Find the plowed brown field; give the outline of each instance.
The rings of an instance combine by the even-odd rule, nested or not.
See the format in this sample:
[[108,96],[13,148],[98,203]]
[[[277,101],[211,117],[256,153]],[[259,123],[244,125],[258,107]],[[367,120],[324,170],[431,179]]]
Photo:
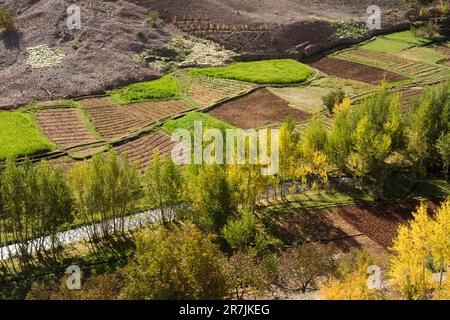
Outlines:
[[352,62],[325,57],[319,60],[309,64],[311,66],[329,75],[364,82],[375,85],[379,84],[381,81],[385,80],[389,82],[395,82],[407,79],[404,76],[378,68]]
[[179,114],[189,110],[190,108],[185,102],[178,100],[138,103],[125,106],[119,106],[110,101],[106,98],[90,99],[80,101],[100,134],[108,140],[112,140],[126,136],[158,121],[170,116]]
[[46,135],[59,146],[65,149],[79,145],[91,143],[97,141],[93,134],[89,131],[80,119],[76,109],[72,108],[61,108],[59,109],[52,109],[37,111],[36,117],[41,128],[45,135]]
[[309,119],[312,115],[303,111],[290,107],[288,102],[274,95],[265,89],[260,89],[250,94],[230,102],[225,103],[219,106],[210,112],[210,115],[233,125],[244,129],[257,128],[269,125],[276,125],[281,123],[289,116],[298,122],[303,122]]
[[158,150],[161,157],[164,157],[171,153],[172,148],[174,147],[177,142],[172,140],[170,136],[164,133],[160,132],[155,132],[148,135],[139,138],[135,140],[116,147],[116,151],[120,154],[127,154],[129,161],[136,164],[141,172],[147,168],[153,157],[154,152]]

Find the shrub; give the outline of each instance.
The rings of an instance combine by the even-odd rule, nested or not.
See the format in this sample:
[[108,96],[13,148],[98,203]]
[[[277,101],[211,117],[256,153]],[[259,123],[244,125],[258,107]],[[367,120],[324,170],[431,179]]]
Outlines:
[[7,31],[14,31],[16,28],[16,21],[14,16],[10,10],[5,6],[4,5],[0,5],[0,29],[4,29]]
[[224,268],[224,257],[217,247],[212,241],[214,237],[203,233],[191,224],[186,224],[169,231],[163,227],[143,233],[137,238],[135,259],[124,269],[125,281],[125,288],[121,293],[121,297],[125,299],[154,299],[158,300],[205,299],[221,299],[228,296],[227,278]]
[[145,36],[145,35],[144,31],[137,31],[136,34],[136,36],[140,38],[144,38]]
[[150,10],[148,14],[148,22],[151,27],[156,28],[159,26],[159,12],[154,10]]
[[327,108],[330,114],[334,114],[334,108],[336,104],[340,104],[342,103],[345,96],[345,93],[341,90],[337,90],[327,94],[327,95],[323,97],[323,102],[324,104]]

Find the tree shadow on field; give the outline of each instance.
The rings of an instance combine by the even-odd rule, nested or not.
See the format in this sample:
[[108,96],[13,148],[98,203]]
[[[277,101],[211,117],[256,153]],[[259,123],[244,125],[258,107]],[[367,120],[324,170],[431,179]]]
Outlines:
[[20,43],[22,38],[22,34],[20,32],[16,31],[7,31],[0,33],[0,39],[4,44],[7,49],[16,49],[20,48]]

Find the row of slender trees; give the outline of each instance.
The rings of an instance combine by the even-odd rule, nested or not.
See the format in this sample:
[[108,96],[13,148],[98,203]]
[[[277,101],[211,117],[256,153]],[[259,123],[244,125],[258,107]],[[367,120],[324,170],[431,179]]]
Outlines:
[[417,176],[425,176],[430,173],[439,174],[447,180],[450,161],[450,82],[428,88],[424,95],[412,101],[410,108],[404,106],[401,95],[391,93],[386,83],[382,84],[377,93],[357,104],[353,105],[350,99],[346,98],[335,106],[330,131],[319,118],[313,120],[302,133],[297,133],[291,124],[282,125],[281,144],[281,180],[292,178],[308,181],[326,180],[332,174],[346,175],[361,179],[366,176],[371,176],[373,183],[367,185],[375,196],[382,196],[385,180],[394,172],[409,172]]
[[98,251],[106,240],[112,242],[129,237],[125,217],[143,207],[155,208],[162,225],[169,225],[174,221],[192,221],[201,231],[216,234],[224,250],[238,250],[250,244],[256,255],[276,244],[276,240],[271,238],[252,216],[267,188],[271,188],[273,197],[284,197],[285,189],[281,187],[285,181],[298,180],[307,188],[325,186],[331,174],[348,175],[360,178],[371,176],[373,182],[368,186],[375,195],[381,195],[385,181],[393,171],[410,171],[417,174],[443,171],[447,178],[450,156],[450,82],[429,89],[422,97],[414,102],[410,111],[402,111],[401,96],[389,92],[387,85],[382,85],[376,94],[355,105],[347,98],[335,106],[330,130],[317,117],[300,133],[292,121],[287,121],[280,127],[280,173],[275,176],[262,176],[259,165],[188,165],[180,168],[168,158],[164,160],[156,152],[144,175],[139,175],[137,168],[124,157],[119,157],[113,152],[107,156],[99,155],[88,162],[77,164],[65,175],[45,161],[35,166],[30,162],[18,165],[13,160],[6,161],[0,170],[0,246],[9,248],[1,251],[2,257],[0,264],[6,273],[15,274],[29,270],[38,265],[49,265],[61,258],[62,242],[57,233],[76,224],[86,226],[89,242]]

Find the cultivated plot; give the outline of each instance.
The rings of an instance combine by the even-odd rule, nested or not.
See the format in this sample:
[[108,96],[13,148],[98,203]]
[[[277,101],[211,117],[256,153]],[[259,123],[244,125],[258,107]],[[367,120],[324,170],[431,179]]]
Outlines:
[[332,56],[334,58],[349,62],[362,64],[392,71],[413,79],[422,80],[439,81],[443,81],[449,78],[450,73],[450,69],[436,65],[433,65],[425,63],[406,59],[390,54],[356,48],[354,49],[346,50]]
[[290,107],[288,102],[272,94],[266,89],[261,89],[250,94],[230,102],[225,103],[221,105],[209,112],[210,115],[238,127],[246,129],[263,127],[269,125],[277,125],[284,121],[287,117],[291,117],[297,122],[304,122],[310,118],[312,114]]
[[189,110],[190,108],[183,100],[176,100],[138,103],[125,106],[118,106],[106,98],[99,99],[90,99],[80,101],[97,130],[102,136],[108,140],[112,140],[124,137],[168,117],[179,114]]
[[0,111],[0,160],[23,156],[29,156],[53,150],[57,147],[52,143],[39,131],[38,126],[30,114],[19,112],[12,112]]
[[[377,85],[382,81],[395,82],[408,79],[407,78],[399,74],[368,65],[326,57],[321,59],[310,64],[313,67],[329,75],[365,82],[373,85]],[[340,59],[343,56],[339,55]]]
[[89,131],[81,120],[78,113],[77,109],[73,108],[60,108],[56,109],[51,109],[41,110],[36,112],[36,117],[41,128],[47,137],[54,142],[60,147],[64,149],[70,148],[75,146],[93,143],[97,141],[96,137]]
[[173,140],[170,136],[162,132],[155,132],[126,143],[115,148],[118,154],[127,154],[129,161],[137,165],[138,168],[141,172],[147,168],[151,161],[155,152],[158,151],[161,157],[164,157],[171,153],[171,151],[177,142]]
[[250,90],[254,85],[248,83],[235,80],[223,79],[211,77],[206,77],[200,76],[198,77],[193,77],[189,80],[191,80],[188,91],[188,95],[194,99],[201,106],[207,106],[213,103],[228,97],[237,95],[240,93]]

